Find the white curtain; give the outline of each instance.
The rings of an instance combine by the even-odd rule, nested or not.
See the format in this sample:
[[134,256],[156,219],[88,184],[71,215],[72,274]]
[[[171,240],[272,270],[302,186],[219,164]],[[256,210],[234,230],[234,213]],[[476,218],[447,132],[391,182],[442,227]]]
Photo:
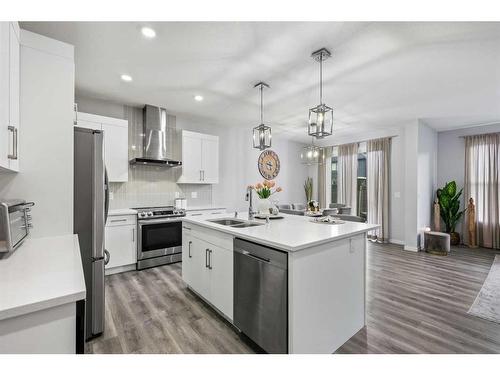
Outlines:
[[356,216],[357,210],[357,178],[358,156],[358,143],[353,143],[351,144],[346,144],[338,146],[338,154],[337,181],[338,197],[337,201],[351,207],[351,214]]
[[320,158],[321,162],[318,166],[318,200],[320,208],[327,208],[327,191],[329,190],[327,185],[332,183],[327,178],[327,168],[331,168],[331,159],[332,151],[333,147],[329,146],[331,147],[326,147],[321,149],[321,153]]
[[471,196],[474,200],[476,207],[477,239],[480,246],[491,248],[500,248],[500,187],[499,183],[500,153],[500,133],[489,134],[469,136],[465,137],[465,179],[464,200],[466,203]]
[[382,138],[367,141],[367,201],[368,205],[367,222],[375,224],[380,224],[379,228],[368,233],[369,238],[373,239],[379,242],[387,242],[389,239],[389,185],[390,163],[390,152],[391,138]]

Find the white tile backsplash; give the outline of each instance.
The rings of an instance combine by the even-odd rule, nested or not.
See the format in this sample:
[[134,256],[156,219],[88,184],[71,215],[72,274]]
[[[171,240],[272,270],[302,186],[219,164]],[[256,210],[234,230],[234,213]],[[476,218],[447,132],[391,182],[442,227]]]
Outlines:
[[[173,205],[176,195],[187,200],[188,206],[207,206],[212,204],[212,185],[185,184],[177,185],[177,180],[181,172],[181,167],[168,168],[144,165],[129,165],[129,182],[121,183],[110,183],[110,192],[113,193],[113,198],[110,202],[110,209]],[[125,117],[129,122],[129,159],[141,156],[142,152],[142,143],[143,119],[142,108],[124,106]],[[179,149],[176,137],[170,137],[169,147],[175,150]],[[168,122],[172,130],[171,134],[175,134],[175,117],[170,116]],[[193,194],[197,198],[192,198]]]

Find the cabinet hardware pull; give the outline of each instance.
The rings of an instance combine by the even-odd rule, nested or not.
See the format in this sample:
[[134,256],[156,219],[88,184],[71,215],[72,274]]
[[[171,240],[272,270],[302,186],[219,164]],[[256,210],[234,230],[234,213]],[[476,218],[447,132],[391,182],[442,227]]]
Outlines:
[[199,175],[199,180],[202,181],[202,171],[201,170],[199,171],[200,177]]
[[191,247],[192,241],[189,241],[188,246],[188,257],[191,258],[192,258],[191,251]]
[[126,219],[114,219],[116,220],[111,220],[111,222],[125,222],[128,220]]
[[18,158],[18,131],[16,127],[12,126],[8,126],[8,130],[12,132],[13,136],[13,150],[12,154],[8,154],[8,159],[15,160],[19,159]]
[[191,230],[191,228],[186,226],[183,226],[183,229],[190,230]]
[[206,264],[205,263],[206,268],[209,268],[208,263],[208,254],[209,250],[207,247],[205,257],[205,262]]
[[209,265],[208,267],[211,271],[212,267],[212,251],[213,250],[209,249]]
[[135,242],[135,228],[132,228],[132,242]]
[[74,125],[78,125],[78,104],[76,103],[74,103],[74,109],[73,107],[75,114]]
[[192,213],[194,214],[190,214],[190,216],[200,216],[203,214],[201,213]]

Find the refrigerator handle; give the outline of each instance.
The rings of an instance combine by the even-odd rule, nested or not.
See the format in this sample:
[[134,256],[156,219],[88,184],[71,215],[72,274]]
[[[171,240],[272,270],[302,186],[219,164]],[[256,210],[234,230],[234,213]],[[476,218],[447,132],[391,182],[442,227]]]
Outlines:
[[107,265],[109,263],[110,259],[110,254],[105,248],[104,253],[104,264]]
[[102,258],[104,255],[104,233],[106,209],[106,191],[105,176],[104,153],[104,134],[100,131],[94,131],[93,162],[94,163],[93,170],[93,242],[92,257],[96,259]]
[[107,171],[106,166],[105,168],[105,182],[104,180],[105,186],[105,217],[104,224],[108,223],[107,222],[109,209],[109,183]]

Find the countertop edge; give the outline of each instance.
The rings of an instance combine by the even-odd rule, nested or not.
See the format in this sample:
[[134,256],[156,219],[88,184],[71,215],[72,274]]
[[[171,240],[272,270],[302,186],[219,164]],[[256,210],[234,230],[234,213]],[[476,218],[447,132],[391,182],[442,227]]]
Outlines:
[[216,210],[227,209],[226,207],[220,206],[213,206],[209,207],[188,207],[186,210],[186,212],[195,211],[205,211]]
[[319,240],[303,245],[291,247],[292,246],[287,246],[271,241],[263,240],[243,233],[235,232],[224,226],[216,226],[210,223],[206,223],[190,217],[183,217],[182,221],[188,222],[192,224],[201,226],[210,229],[223,232],[239,238],[245,239],[257,243],[288,252],[294,252],[307,249],[313,247],[327,243],[332,242],[370,231],[379,227],[379,225],[371,224],[371,227],[358,230],[331,238]]
[[137,210],[132,209],[128,208],[125,208],[121,209],[110,209],[108,212],[108,216],[120,216],[135,215],[137,214]]
[[26,305],[13,307],[2,311],[0,311],[0,321],[21,316],[32,313],[71,303],[86,299],[86,291],[82,291],[73,293],[66,295],[36,302]]

